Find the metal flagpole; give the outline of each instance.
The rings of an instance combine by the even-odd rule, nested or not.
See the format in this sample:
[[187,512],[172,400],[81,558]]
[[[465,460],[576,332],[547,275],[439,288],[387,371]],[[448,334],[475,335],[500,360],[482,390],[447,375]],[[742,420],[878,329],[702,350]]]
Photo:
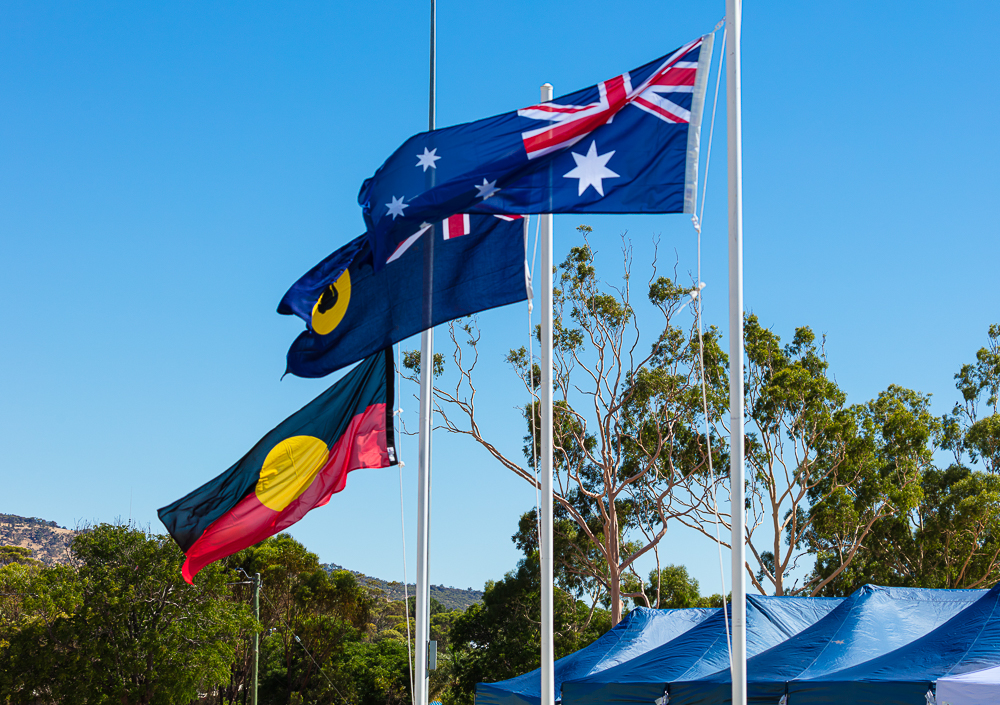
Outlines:
[[[553,256],[553,217],[550,213],[540,215],[541,273],[541,338],[540,352],[541,380],[540,407],[541,421],[540,464],[541,487],[540,494],[540,534],[539,539],[541,579],[541,705],[555,705],[554,672],[553,547],[553,378],[553,295],[552,278]],[[547,83],[541,87],[541,102],[552,101],[553,86]]]
[[[429,622],[429,544],[431,465],[431,450],[433,419],[433,369],[434,351],[433,328],[428,325],[421,335],[418,461],[417,559],[415,620],[415,654],[414,705],[428,705],[429,694],[428,671]],[[431,0],[428,129],[435,130],[436,78],[436,1]],[[424,249],[425,257],[425,317],[430,318],[433,289],[433,251],[437,229],[432,227],[425,235]]]
[[726,0],[727,74],[729,268],[730,405],[731,453],[730,472],[732,536],[732,705],[746,705],[746,575],[745,571],[744,400],[742,180],[741,107],[741,18],[742,0]]
[[[254,636],[254,653],[253,676],[253,686],[251,704],[258,705],[259,665],[259,650],[260,633],[255,631]],[[261,577],[260,573],[255,573],[253,580],[255,618],[259,624],[260,618],[260,603]]]

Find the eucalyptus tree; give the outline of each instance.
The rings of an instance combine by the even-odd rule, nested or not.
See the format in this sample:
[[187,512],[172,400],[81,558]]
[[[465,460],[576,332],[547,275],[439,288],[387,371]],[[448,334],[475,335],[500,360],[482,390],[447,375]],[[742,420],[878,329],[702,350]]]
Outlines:
[[[869,582],[885,585],[945,589],[967,589],[988,587],[1000,580],[1000,476],[955,465],[944,469],[930,468],[924,474],[920,483],[921,495],[916,507],[910,511],[887,517],[877,522],[850,566],[824,587],[824,593],[832,595],[846,594]],[[829,572],[828,566],[820,562],[816,571],[822,575]]]
[[883,540],[882,527],[909,519],[919,508],[928,474],[933,472],[933,442],[939,433],[940,423],[931,413],[929,396],[891,384],[872,401],[849,408],[854,427],[846,446],[842,463],[811,490],[813,502],[806,513],[808,524],[800,533],[802,542],[814,553],[816,561],[807,583],[814,594],[839,592],[826,589],[846,571],[868,575],[855,588],[866,582],[876,582],[876,573],[866,566],[873,545]]
[[[647,554],[659,564],[659,545],[672,521],[699,528],[712,521],[714,492],[721,479],[709,464],[709,447],[718,465],[725,466],[725,445],[717,428],[727,403],[726,357],[719,347],[717,330],[709,329],[700,341],[696,325],[697,287],[660,274],[654,258],[646,285],[642,327],[633,299],[632,248],[623,240],[624,268],[619,282],[606,282],[597,275],[597,254],[586,240],[592,229],[579,226],[585,244],[573,248],[558,269],[554,295],[554,493],[558,508],[557,537],[565,550],[556,551],[561,576],[578,594],[589,593],[593,604],[602,598],[609,603],[613,624],[619,622],[626,598],[648,604],[646,583],[636,563]],[[500,450],[498,439],[479,424],[475,378],[481,334],[474,319],[450,326],[454,386],[434,388],[436,406],[442,429],[471,437],[505,468],[537,488],[534,448],[540,439],[537,395],[540,377],[538,361],[523,347],[509,351],[506,359],[532,401],[521,410],[527,427],[522,460]],[[408,353],[404,364],[415,372],[419,366],[419,353]],[[702,359],[708,383],[704,399],[700,382]]]
[[987,345],[979,349],[976,355],[976,362],[965,364],[955,376],[956,386],[962,396],[962,400],[956,403],[951,415],[944,418],[945,430],[944,447],[953,451],[956,464],[962,465],[966,454],[972,464],[981,463],[986,470],[993,473],[1000,473],[1000,324],[989,325]]
[[[554,427],[557,580],[595,603],[607,600],[615,624],[627,599],[641,605],[661,601],[636,564],[645,555],[657,564],[652,576],[661,576],[660,546],[669,524],[683,525],[728,548],[731,516],[717,507],[716,491],[728,483],[728,359],[719,346],[719,333],[710,327],[700,339],[697,326],[698,287],[659,274],[655,258],[644,291],[648,305],[632,304],[631,247],[623,245],[624,272],[620,282],[606,282],[597,275],[597,255],[586,241],[591,228],[579,227],[586,244],[573,248],[556,271],[553,357],[555,402]],[[868,403],[851,405],[830,372],[825,350],[809,327],[800,327],[786,345],[753,314],[745,320],[748,577],[761,594],[817,594],[849,566],[879,520],[911,511],[919,498],[921,473],[929,467],[928,437],[937,432],[922,395],[892,386]],[[511,350],[505,358],[533,399],[521,412],[528,428],[520,459],[502,451],[497,433],[484,429],[477,414],[476,374],[481,333],[474,319],[450,326],[452,384],[435,386],[436,407],[443,429],[472,438],[505,468],[537,487],[535,452],[539,439],[537,394],[541,368],[524,347]],[[410,352],[403,363],[413,371],[419,368],[419,353]],[[435,373],[442,377],[443,359],[435,358]],[[701,370],[707,384],[702,395]]]
[[[887,585],[938,588],[985,588],[1000,580],[1000,417],[997,412],[1000,389],[1000,325],[989,326],[987,345],[978,350],[975,363],[964,364],[954,378],[961,397],[950,414],[939,420],[930,417],[927,398],[896,388],[889,388],[896,400],[904,402],[904,409],[886,404],[872,410],[884,417],[882,437],[891,453],[883,453],[883,464],[892,456],[918,461],[922,469],[916,500],[907,511],[898,512],[877,520],[850,566],[823,589],[830,594],[843,594],[869,581]],[[955,462],[942,469],[933,464],[934,444],[953,453]],[[819,560],[816,573],[825,577],[833,574],[830,561]]]
[[909,511],[919,495],[920,476],[931,460],[927,447],[934,420],[927,410],[926,397],[894,386],[865,404],[847,405],[846,395],[829,373],[829,363],[823,346],[809,327],[798,327],[791,341],[783,346],[779,336],[762,325],[756,315],[748,315],[745,326],[747,361],[746,375],[748,495],[747,546],[758,568],[748,575],[760,593],[787,594],[817,594],[851,564],[878,520]]

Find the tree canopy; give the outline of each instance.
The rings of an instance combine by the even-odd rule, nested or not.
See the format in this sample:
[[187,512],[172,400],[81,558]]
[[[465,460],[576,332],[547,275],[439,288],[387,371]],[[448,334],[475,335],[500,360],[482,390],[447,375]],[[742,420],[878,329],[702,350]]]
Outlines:
[[20,577],[21,611],[0,654],[0,693],[14,701],[104,703],[170,704],[189,701],[227,676],[234,654],[233,638],[251,623],[247,606],[227,600],[226,582],[231,576],[222,566],[214,565],[199,574],[193,586],[186,584],[178,571],[184,557],[172,540],[126,527],[103,524],[77,536],[71,548],[80,565],[76,570],[62,566],[35,570]]
[[[726,450],[716,427],[726,406],[725,355],[718,346],[718,334],[713,328],[699,336],[693,308],[682,313],[698,283],[687,286],[658,272],[656,261],[644,289],[645,307],[654,312],[642,333],[633,299],[630,246],[623,240],[624,267],[619,278],[608,280],[597,275],[597,254],[586,241],[590,227],[577,228],[585,243],[572,249],[559,267],[554,293],[554,392],[557,399],[554,422],[555,495],[560,519],[555,528],[568,551],[559,551],[562,573],[574,576],[570,589],[589,595],[592,602],[606,600],[613,624],[619,621],[628,601],[648,602],[638,561],[656,553],[671,521],[698,527],[711,520],[713,491],[722,476],[710,470],[709,448],[723,464]],[[473,320],[451,326],[455,388],[435,387],[437,409],[445,429],[474,438],[500,463],[526,481],[536,485],[534,450],[539,441],[538,362],[523,348],[511,350],[505,358],[533,400],[522,409],[526,428],[523,463],[502,453],[491,434],[477,423],[474,371],[478,361],[479,332]],[[700,378],[702,363],[710,383],[703,398]],[[415,370],[419,355],[410,353],[404,364]]]

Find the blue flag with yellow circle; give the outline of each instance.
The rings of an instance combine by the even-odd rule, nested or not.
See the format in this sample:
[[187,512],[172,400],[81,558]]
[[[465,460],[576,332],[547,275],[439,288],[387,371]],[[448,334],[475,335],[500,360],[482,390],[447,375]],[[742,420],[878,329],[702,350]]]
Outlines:
[[299,279],[283,297],[277,312],[301,317],[308,327],[293,343],[287,355],[287,372],[302,377],[321,377],[435,325],[498,306],[525,300],[528,296],[525,260],[525,219],[519,216],[472,215],[460,214],[420,230],[395,249],[384,268],[376,272],[368,236],[362,235],[330,255]]

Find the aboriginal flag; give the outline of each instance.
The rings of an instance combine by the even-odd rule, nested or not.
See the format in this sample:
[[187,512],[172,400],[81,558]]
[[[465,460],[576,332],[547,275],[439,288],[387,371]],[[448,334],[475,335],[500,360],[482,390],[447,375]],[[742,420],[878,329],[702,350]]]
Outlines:
[[369,357],[314,400],[269,432],[239,461],[216,478],[177,501],[158,510],[159,518],[187,556],[181,572],[188,583],[207,564],[268,538],[300,520],[309,510],[327,503],[333,494],[344,489],[348,472],[361,468],[382,468],[396,464],[392,421],[393,371],[390,348]]

